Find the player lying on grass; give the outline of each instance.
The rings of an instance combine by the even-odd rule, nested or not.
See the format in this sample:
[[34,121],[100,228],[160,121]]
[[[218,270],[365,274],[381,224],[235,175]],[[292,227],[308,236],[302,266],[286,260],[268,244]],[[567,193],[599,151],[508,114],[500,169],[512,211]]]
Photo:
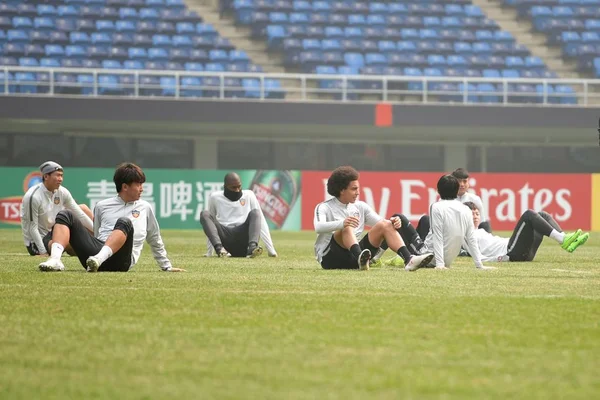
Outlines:
[[[334,197],[319,204],[315,207],[314,224],[315,230],[318,235],[315,245],[315,255],[323,269],[357,269],[368,270],[371,256],[379,247],[384,239],[390,248],[402,258],[407,266],[416,269],[430,262],[433,257],[430,253],[415,255],[410,253],[396,229],[400,227],[400,221],[396,218],[389,220],[384,219],[380,216],[366,203],[358,200],[359,192],[359,174],[353,167],[346,166],[337,168],[333,171],[327,182],[327,192]],[[371,230],[361,238],[365,225],[372,226]]]
[[268,256],[277,257],[277,253],[273,244],[268,225],[255,194],[250,190],[242,190],[242,183],[238,174],[231,172],[224,177],[224,191],[211,193],[208,203],[208,210],[201,212],[200,220],[207,239],[207,256],[211,256],[214,247],[217,256],[222,257],[228,256],[253,258],[262,254],[262,247],[258,245],[259,235],[267,248]]
[[[92,213],[88,206],[83,204],[77,205],[70,192],[63,185],[64,172],[62,166],[52,161],[46,161],[39,167],[42,175],[42,182],[31,187],[24,196],[21,205],[21,224],[24,242],[29,255],[49,256],[52,240],[52,231],[57,214],[62,210],[71,210],[75,217],[81,221],[85,228],[92,232],[93,228]],[[65,251],[71,255],[76,255],[68,245]]]
[[107,271],[127,272],[138,260],[145,240],[149,243],[154,257],[163,271],[176,272],[185,271],[178,268],[173,268],[168,258],[160,233],[158,222],[149,203],[140,199],[143,189],[142,185],[146,179],[145,174],[139,166],[131,163],[123,163],[116,169],[113,180],[117,191],[117,195],[97,203],[94,210],[94,236],[89,232],[70,210],[60,211],[57,215],[52,237],[53,242],[49,259],[38,266],[41,271],[63,271],[64,267],[61,257],[65,247],[70,244],[83,266],[88,272]]
[[[457,200],[459,185],[458,179],[452,175],[443,175],[437,183],[437,189],[441,199],[430,206],[430,229],[423,242],[418,233],[405,216],[401,214],[393,215],[401,220],[402,225],[398,231],[405,242],[409,243],[408,247],[413,254],[432,253],[436,256],[431,264],[419,266],[435,267],[437,269],[447,269],[459,254],[461,246],[465,243],[472,255],[475,266],[481,269],[494,269],[483,265],[476,238],[474,233],[475,229],[472,222],[472,214],[469,208]],[[413,271],[419,268],[407,264],[406,270]]]
[[[504,238],[492,235],[483,229],[476,229],[475,234],[483,261],[532,261],[535,256],[544,236],[550,237],[562,246],[565,251],[572,252],[585,243],[589,237],[589,233],[583,233],[581,229],[569,234],[564,233],[552,216],[544,211],[536,212],[532,210],[527,210],[522,215],[516,225],[510,238]],[[477,228],[480,222],[480,215],[479,210],[475,204],[467,201],[465,205],[472,210],[473,225]]]

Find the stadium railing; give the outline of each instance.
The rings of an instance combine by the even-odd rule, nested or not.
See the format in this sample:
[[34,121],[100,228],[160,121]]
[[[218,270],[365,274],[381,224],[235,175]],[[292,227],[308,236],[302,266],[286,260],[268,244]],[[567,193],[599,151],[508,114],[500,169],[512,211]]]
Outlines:
[[63,96],[128,97],[201,100],[206,99],[233,99],[247,101],[309,101],[420,103],[453,103],[477,105],[518,105],[600,107],[600,80],[563,79],[497,78],[420,76],[359,75],[290,74],[175,71],[92,69],[52,68],[0,66],[0,96]]

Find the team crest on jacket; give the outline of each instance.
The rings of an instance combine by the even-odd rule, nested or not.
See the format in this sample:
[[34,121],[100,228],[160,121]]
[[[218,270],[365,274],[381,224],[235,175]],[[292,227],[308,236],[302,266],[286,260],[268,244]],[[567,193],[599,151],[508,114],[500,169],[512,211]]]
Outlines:
[[58,197],[54,197],[53,201],[55,205],[58,205],[60,202],[60,198]]
[[243,206],[246,204],[246,200],[243,198],[242,198],[239,200],[242,207]]
[[138,210],[134,210],[132,211],[132,215],[134,218],[138,218],[140,214],[140,211]]

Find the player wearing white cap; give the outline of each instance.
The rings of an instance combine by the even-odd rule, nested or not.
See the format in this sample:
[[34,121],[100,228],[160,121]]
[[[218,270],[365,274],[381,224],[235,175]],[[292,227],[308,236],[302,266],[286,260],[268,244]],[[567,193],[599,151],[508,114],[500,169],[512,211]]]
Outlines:
[[[43,255],[47,256],[50,252],[52,235],[52,229],[55,223],[56,215],[62,210],[71,210],[76,218],[80,220],[85,228],[93,232],[92,211],[85,204],[77,205],[71,194],[62,184],[64,177],[63,167],[54,161],[47,161],[40,166],[43,182],[33,186],[27,191],[22,200],[20,217],[24,243],[30,255]],[[69,254],[75,255],[69,246],[66,250]]]

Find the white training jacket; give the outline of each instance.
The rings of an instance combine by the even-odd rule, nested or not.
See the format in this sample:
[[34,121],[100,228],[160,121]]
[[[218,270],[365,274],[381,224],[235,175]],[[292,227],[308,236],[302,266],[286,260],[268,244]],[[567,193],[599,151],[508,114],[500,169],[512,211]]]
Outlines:
[[475,229],[475,234],[482,257],[482,261],[487,262],[496,262],[509,261],[508,252],[508,244],[510,239],[493,235],[482,229]]
[[162,270],[169,270],[171,267],[171,263],[167,256],[160,232],[159,226],[151,206],[147,201],[141,199],[136,201],[126,203],[119,195],[103,200],[97,203],[94,209],[94,234],[99,240],[106,241],[113,230],[118,219],[122,217],[130,219],[133,225],[134,231],[133,246],[131,266],[135,265],[138,261],[145,241],[147,241],[151,248],[153,256]]
[[425,239],[424,251],[433,253],[435,257],[435,266],[441,266],[450,267],[452,263],[458,255],[461,249],[462,244],[465,243],[472,257],[476,267],[480,268],[483,266],[479,247],[474,233],[475,229],[473,222],[472,210],[457,200],[440,200],[430,205],[430,229]]
[[373,226],[383,218],[379,215],[366,203],[362,201],[357,201],[353,203],[344,204],[334,197],[318,204],[315,209],[314,214],[314,225],[315,231],[318,235],[314,246],[316,259],[321,262],[323,257],[327,254],[330,242],[334,232],[343,229],[344,220],[349,216],[353,216],[359,218],[359,225],[355,230],[356,239],[360,241],[365,225]]
[[46,252],[42,239],[51,230],[55,223],[56,215],[61,211],[65,209],[71,210],[77,219],[79,219],[88,230],[92,231],[92,221],[81,209],[74,199],[69,191],[65,187],[61,186],[53,192],[49,191],[45,186],[43,182],[33,186],[27,191],[22,200],[20,214],[23,237],[25,246],[29,246],[33,242],[41,254]]
[[[252,190],[242,190],[242,195],[240,199],[236,201],[231,201],[225,196],[223,191],[212,192],[208,202],[208,210],[222,226],[233,227],[243,224],[247,220],[249,213],[253,210],[258,210],[261,216],[260,233],[260,237],[264,244],[269,255],[273,256],[277,255],[270,233],[269,227],[263,213],[257,198]],[[210,240],[207,239],[207,251],[206,256],[211,256],[214,250]]]

